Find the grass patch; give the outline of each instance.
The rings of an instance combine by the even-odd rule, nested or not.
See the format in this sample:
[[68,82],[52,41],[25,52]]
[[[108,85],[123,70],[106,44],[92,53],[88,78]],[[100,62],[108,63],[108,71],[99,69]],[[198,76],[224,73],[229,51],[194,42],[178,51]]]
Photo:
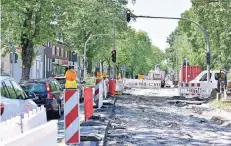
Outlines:
[[208,103],[212,106],[226,111],[231,112],[231,102],[227,102],[221,101],[213,100]]

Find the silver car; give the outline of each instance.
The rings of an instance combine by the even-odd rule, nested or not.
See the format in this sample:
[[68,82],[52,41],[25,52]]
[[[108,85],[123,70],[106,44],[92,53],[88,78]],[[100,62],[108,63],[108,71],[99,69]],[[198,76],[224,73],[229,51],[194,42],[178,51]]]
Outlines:
[[29,95],[28,97],[20,86],[13,78],[5,76],[0,76],[0,80],[1,82],[0,86],[1,90],[0,103],[0,121],[4,121],[8,119],[16,116],[20,116],[23,117],[24,113],[26,113],[33,109],[35,109],[38,107],[37,105],[32,99],[36,98],[36,95],[33,93],[27,94]]

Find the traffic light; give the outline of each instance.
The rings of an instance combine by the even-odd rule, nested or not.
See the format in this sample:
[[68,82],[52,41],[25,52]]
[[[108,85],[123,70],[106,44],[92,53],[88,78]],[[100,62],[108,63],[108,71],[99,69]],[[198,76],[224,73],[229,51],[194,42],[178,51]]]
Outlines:
[[127,22],[130,22],[131,17],[131,13],[129,9],[128,9],[126,13]]
[[112,53],[112,62],[115,63],[116,63],[116,50],[113,50]]

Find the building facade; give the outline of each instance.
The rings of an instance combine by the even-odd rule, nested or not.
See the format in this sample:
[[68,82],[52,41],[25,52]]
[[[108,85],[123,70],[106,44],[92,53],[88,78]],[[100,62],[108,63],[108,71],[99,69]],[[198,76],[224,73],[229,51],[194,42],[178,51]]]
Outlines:
[[66,68],[71,65],[77,64],[77,54],[64,48],[64,46],[62,42],[61,41],[57,41],[57,43],[53,44],[50,42],[47,43],[44,53],[45,53],[44,58],[44,67],[45,67],[44,71],[45,77],[60,76],[64,76]]
[[[20,49],[16,49],[16,53],[17,53],[19,57],[18,58],[17,63],[11,63],[10,60],[10,53],[7,53],[5,56],[1,58],[1,72],[4,72],[12,76],[15,80],[19,82],[21,78],[22,72],[22,60],[20,56]],[[34,61],[32,62],[32,66],[30,70],[30,79],[43,78],[44,76],[43,71],[44,67],[43,65],[44,59],[43,61],[44,55],[44,51],[45,47],[43,46],[40,46],[34,50],[37,51],[37,56],[36,56]]]

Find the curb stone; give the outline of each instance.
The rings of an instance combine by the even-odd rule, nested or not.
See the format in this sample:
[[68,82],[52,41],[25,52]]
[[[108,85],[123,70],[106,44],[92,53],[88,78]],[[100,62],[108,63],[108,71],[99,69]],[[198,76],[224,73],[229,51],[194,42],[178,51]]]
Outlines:
[[111,113],[109,117],[109,121],[106,128],[103,141],[103,146],[106,146],[108,133],[109,129],[111,126],[111,118],[113,118],[115,110],[115,104],[117,99],[117,95],[116,97],[115,95],[113,105]]
[[[104,117],[106,121],[105,122],[105,123],[100,126],[92,126],[94,125],[88,126],[84,126],[84,124],[87,124],[83,119],[81,123],[80,121],[82,131],[84,131],[83,133],[87,134],[86,136],[88,135],[90,131],[88,131],[92,128],[97,131],[97,129],[102,129],[99,131],[102,131],[102,134],[101,134],[97,132],[93,132],[92,135],[93,137],[99,135],[97,136],[102,136],[100,141],[81,141],[80,144],[76,145],[77,146],[104,146],[104,142],[106,138],[108,129],[110,125],[110,119],[113,115],[115,106],[116,97],[115,95],[114,100],[114,102],[112,98],[112,103],[108,105],[112,107],[108,108],[112,110],[111,113],[109,110],[108,115],[109,116]],[[89,121],[94,123],[94,122],[99,124],[100,122],[101,116],[94,116],[92,120],[91,118]],[[57,144],[57,146],[68,146],[65,143],[64,138],[61,143]],[[102,114],[100,110],[101,109],[95,109],[94,112],[100,112],[94,114],[100,115]]]

